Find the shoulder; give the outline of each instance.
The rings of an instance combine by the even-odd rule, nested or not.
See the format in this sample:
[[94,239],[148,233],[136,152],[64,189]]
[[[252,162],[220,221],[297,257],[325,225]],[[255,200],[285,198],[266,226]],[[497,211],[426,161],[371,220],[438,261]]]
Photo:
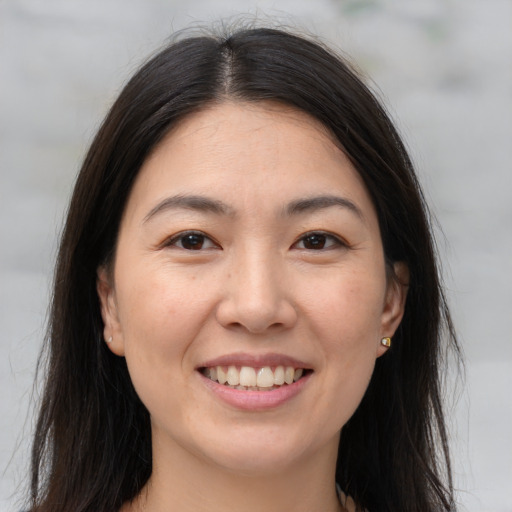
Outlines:
[[[339,499],[341,504],[344,508],[344,512],[356,512],[356,506],[354,501],[351,496],[346,495],[341,489],[338,485],[337,488]],[[369,511],[364,511],[367,512]]]

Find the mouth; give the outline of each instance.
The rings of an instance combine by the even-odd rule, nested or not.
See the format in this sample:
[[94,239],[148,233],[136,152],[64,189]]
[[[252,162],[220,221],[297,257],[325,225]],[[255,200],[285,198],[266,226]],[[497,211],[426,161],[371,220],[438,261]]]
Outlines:
[[198,368],[201,374],[212,381],[227,387],[238,390],[262,392],[275,390],[292,384],[302,379],[312,372],[310,369],[279,365],[274,367],[268,366],[259,367],[230,365],[226,366],[218,366],[204,367]]

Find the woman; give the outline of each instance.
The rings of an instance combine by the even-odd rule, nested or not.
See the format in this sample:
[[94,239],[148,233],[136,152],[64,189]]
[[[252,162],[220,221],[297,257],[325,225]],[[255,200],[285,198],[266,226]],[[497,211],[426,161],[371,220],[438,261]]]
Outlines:
[[428,511],[453,510],[454,503],[440,385],[441,334],[446,333],[450,346],[458,348],[439,279],[427,212],[413,168],[398,135],[381,106],[346,63],[318,43],[274,29],[246,29],[224,37],[204,35],[175,42],[151,59],[127,84],[104,121],[90,149],[76,183],[60,248],[49,329],[47,380],[33,448],[31,511],[92,511],[311,510]]

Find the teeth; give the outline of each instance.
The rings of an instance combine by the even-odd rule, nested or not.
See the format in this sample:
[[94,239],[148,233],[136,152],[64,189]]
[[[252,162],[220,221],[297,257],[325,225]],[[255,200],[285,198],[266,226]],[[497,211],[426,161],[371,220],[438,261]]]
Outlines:
[[205,368],[204,375],[212,380],[236,389],[255,391],[274,389],[285,384],[291,384],[297,381],[302,377],[304,370],[300,368],[278,366],[273,370],[269,366],[258,368],[244,366],[239,369],[232,365],[228,367],[216,366],[218,367]]
[[283,385],[285,381],[285,371],[283,366],[277,366],[274,372],[274,381],[275,385]]
[[236,367],[234,366],[230,366],[228,367],[227,376],[227,380],[228,384],[232,386],[236,386],[240,384],[240,374]]
[[257,386],[266,388],[274,386],[274,374],[270,368],[271,367],[263,367],[258,371],[257,378]]
[[227,382],[227,375],[226,373],[221,366],[218,366],[216,367],[217,379],[220,384],[226,384]]
[[256,372],[254,368],[250,367],[242,367],[240,371],[240,376],[239,381],[242,386],[252,387],[257,385],[257,381]]

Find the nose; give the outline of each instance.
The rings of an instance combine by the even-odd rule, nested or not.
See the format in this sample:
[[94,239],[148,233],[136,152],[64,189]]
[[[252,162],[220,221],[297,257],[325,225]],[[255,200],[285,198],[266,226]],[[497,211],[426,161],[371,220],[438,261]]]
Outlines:
[[297,312],[291,299],[290,287],[285,285],[283,269],[278,260],[279,257],[272,258],[264,255],[250,254],[232,261],[224,284],[223,297],[218,306],[216,313],[218,322],[226,328],[242,328],[251,333],[264,333],[270,331],[274,332],[290,328],[297,322]]

